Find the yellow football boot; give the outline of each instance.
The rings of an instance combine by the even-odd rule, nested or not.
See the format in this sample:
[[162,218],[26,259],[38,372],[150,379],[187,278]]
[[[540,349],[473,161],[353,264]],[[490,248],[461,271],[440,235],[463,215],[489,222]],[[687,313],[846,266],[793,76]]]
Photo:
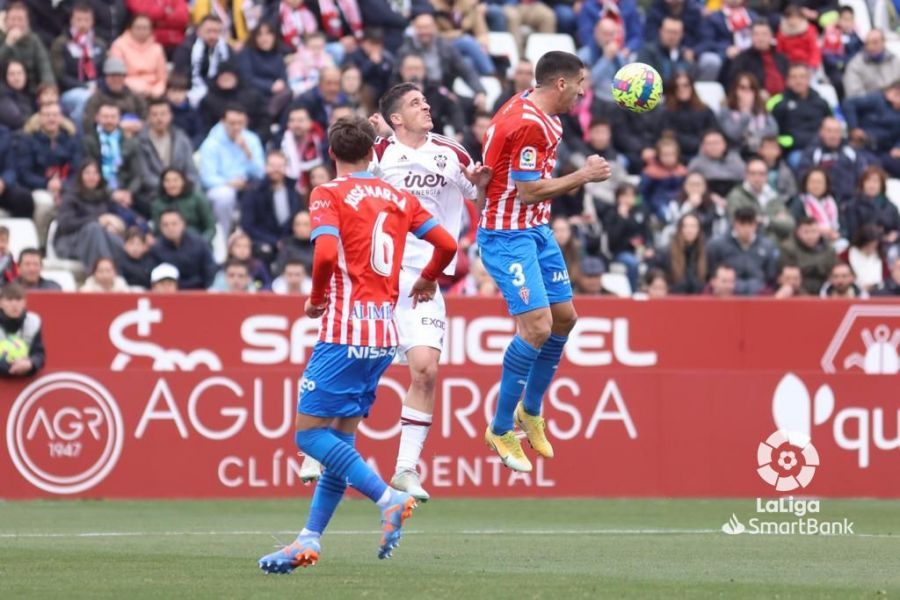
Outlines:
[[541,456],[545,458],[553,458],[554,452],[551,444],[545,434],[546,422],[541,416],[532,416],[525,411],[523,403],[520,401],[516,407],[514,415],[514,421],[525,434],[531,447]]

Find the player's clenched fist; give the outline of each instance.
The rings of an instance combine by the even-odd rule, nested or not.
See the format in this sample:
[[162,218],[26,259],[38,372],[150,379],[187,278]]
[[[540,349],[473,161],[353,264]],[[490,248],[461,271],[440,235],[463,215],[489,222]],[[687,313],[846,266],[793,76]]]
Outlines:
[[595,182],[599,182],[608,179],[611,175],[611,168],[606,159],[596,155],[590,155],[587,159],[584,165],[581,169],[587,177],[588,181]]
[[310,318],[315,319],[319,318],[323,315],[326,310],[327,306],[327,302],[320,305],[313,304],[310,298],[307,298],[304,309],[306,315]]

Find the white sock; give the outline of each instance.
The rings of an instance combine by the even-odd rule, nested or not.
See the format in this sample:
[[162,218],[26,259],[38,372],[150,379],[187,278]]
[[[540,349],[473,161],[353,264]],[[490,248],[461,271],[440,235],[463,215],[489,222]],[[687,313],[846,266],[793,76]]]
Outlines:
[[320,538],[321,536],[321,532],[316,532],[303,528],[301,532],[299,537],[309,537]]
[[390,505],[393,490],[389,485],[376,503],[377,506],[381,508],[385,508]]
[[418,462],[433,419],[433,415],[403,405],[401,413],[401,436],[395,472],[410,471],[416,472]]

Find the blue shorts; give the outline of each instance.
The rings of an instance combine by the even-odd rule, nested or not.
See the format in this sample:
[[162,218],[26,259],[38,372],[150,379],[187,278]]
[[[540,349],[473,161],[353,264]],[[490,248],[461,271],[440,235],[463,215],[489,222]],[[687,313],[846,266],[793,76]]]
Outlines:
[[382,348],[326,343],[320,341],[316,343],[300,384],[298,412],[317,417],[366,417],[374,401],[379,380],[398,352],[395,347]]
[[481,258],[488,273],[492,276],[506,301],[511,316],[572,300],[572,290],[565,260],[549,226],[541,226],[520,230],[493,230],[479,229],[477,235]]

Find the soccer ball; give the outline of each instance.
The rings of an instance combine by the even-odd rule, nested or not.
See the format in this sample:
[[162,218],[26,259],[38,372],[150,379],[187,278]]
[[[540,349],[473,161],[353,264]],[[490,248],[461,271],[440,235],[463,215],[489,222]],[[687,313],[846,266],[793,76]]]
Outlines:
[[615,75],[612,85],[612,97],[620,107],[633,112],[642,113],[652,110],[659,104],[662,92],[662,79],[660,75],[653,67],[643,63],[631,63],[621,68]]
[[29,354],[29,348],[24,339],[17,335],[10,335],[0,340],[0,360],[4,360],[8,363],[12,363],[16,360],[27,358]]

